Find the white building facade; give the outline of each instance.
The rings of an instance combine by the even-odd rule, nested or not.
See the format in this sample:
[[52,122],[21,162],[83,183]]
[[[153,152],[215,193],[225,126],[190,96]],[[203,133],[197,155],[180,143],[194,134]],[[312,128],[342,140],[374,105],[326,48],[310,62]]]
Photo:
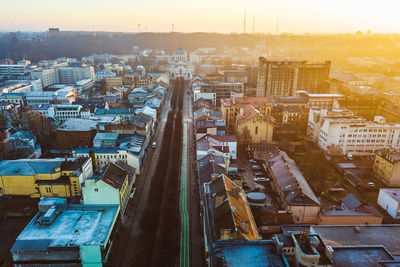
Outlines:
[[320,122],[320,128],[314,125],[309,121],[308,133],[313,136],[313,140],[317,139],[317,143],[319,147],[329,154],[345,154],[350,153],[357,156],[368,155],[373,155],[379,150],[392,148],[397,150],[400,149],[400,124],[386,123],[385,118],[378,116],[375,117],[374,121],[367,121],[365,118],[352,116],[340,117],[331,117],[322,115]]
[[400,219],[400,189],[398,188],[381,188],[379,192],[377,203],[377,204],[389,213],[392,218],[396,219]]
[[41,83],[42,83],[42,87],[47,87],[56,84],[58,80],[57,72],[56,69],[50,68],[48,69],[36,69],[31,72],[31,78],[34,79],[40,79]]

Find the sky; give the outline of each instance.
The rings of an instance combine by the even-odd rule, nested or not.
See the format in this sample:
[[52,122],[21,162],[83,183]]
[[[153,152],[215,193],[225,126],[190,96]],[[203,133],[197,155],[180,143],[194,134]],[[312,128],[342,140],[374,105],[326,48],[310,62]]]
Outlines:
[[246,10],[246,32],[253,33],[253,18],[255,22],[255,32],[266,33],[276,33],[278,19],[279,21],[279,33],[353,33],[359,30],[364,31],[371,30],[376,33],[400,33],[400,0],[257,0],[191,0],[60,0],[0,0],[0,30],[23,31],[44,31],[51,27],[58,27],[63,30],[112,31],[135,32],[139,31],[166,32],[172,31],[172,23],[176,32],[220,32],[224,33],[243,32],[244,11]]

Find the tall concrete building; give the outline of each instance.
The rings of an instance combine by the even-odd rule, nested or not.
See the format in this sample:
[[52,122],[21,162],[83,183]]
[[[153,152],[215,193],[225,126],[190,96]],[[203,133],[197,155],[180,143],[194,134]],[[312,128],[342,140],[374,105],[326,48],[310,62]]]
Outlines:
[[51,68],[47,69],[37,68],[38,69],[34,69],[31,73],[31,78],[34,79],[40,79],[41,83],[42,83],[42,87],[47,87],[53,85],[57,83],[58,77],[56,69]]
[[323,63],[310,63],[304,60],[268,60],[263,57],[259,57],[259,64],[257,84],[257,96],[267,96],[271,97],[280,96],[293,96],[297,90],[303,90],[312,93],[322,93],[322,85],[324,81],[328,79],[330,70],[331,62],[327,61]]
[[95,77],[94,70],[93,66],[89,66],[82,63],[72,63],[67,67],[61,67],[57,68],[58,74],[58,82],[62,84],[74,84],[79,81],[86,79],[90,79],[95,80]]

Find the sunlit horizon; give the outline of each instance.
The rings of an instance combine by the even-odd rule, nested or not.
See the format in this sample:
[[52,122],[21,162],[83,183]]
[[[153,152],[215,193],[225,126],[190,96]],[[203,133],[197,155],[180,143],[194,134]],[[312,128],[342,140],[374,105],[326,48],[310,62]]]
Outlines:
[[[244,2],[223,0],[217,1],[205,0],[197,3],[180,0],[165,1],[157,0],[149,2],[134,2],[126,0],[106,1],[87,0],[83,1],[74,0],[66,2],[56,2],[48,0],[31,1],[27,0],[18,0],[2,4],[2,15],[0,19],[0,31],[45,31],[50,27],[58,27],[64,31],[159,32],[171,32],[173,23],[175,32],[203,32],[242,33],[244,29],[244,13],[246,9],[246,33],[293,33],[298,34],[309,33],[313,34],[324,33],[353,33],[360,30],[364,32],[370,30],[374,33],[400,33],[400,20],[397,13],[398,2],[393,0],[384,0],[379,2],[358,0],[350,1],[339,0],[333,1],[303,0],[305,1],[284,0],[279,2],[254,0]],[[255,24],[253,29],[253,20]]]

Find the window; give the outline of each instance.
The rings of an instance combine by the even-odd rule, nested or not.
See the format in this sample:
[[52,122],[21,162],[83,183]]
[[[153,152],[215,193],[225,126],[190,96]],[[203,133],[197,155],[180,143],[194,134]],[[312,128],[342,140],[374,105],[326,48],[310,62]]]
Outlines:
[[98,192],[98,188],[95,188],[94,191],[97,192]]
[[255,129],[255,135],[259,134],[258,133],[258,126],[256,126]]

